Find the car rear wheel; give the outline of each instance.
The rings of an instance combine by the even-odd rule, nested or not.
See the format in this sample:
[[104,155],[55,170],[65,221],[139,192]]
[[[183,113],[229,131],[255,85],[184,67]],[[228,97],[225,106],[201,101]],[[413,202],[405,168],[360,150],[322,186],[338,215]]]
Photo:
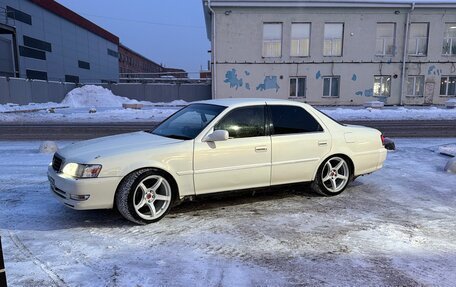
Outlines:
[[139,224],[146,224],[158,221],[164,217],[169,211],[174,199],[174,195],[172,182],[167,175],[159,171],[150,169],[145,169],[134,172],[127,176],[120,184],[115,199],[118,210],[126,219]]
[[321,165],[319,169],[315,180],[311,186],[312,190],[323,195],[328,196],[333,196],[342,193],[347,186],[349,182],[353,179],[353,175],[350,169],[350,167],[346,159],[340,156],[333,156],[328,159]]

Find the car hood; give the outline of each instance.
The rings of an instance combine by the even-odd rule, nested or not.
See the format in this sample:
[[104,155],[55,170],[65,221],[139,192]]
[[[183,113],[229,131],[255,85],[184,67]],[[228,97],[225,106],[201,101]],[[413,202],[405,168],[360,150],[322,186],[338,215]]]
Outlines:
[[69,145],[58,151],[58,154],[67,161],[69,160],[80,163],[90,163],[95,160],[102,159],[122,153],[126,153],[138,151],[144,151],[144,149],[152,149],[155,147],[182,142],[182,140],[180,140],[164,137],[141,131],[142,132],[137,132],[117,135],[98,138],[79,142]]

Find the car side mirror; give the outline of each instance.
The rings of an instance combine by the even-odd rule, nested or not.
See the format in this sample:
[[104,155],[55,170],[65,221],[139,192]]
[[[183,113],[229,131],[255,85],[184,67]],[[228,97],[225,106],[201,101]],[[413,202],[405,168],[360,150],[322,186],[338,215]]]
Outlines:
[[225,130],[215,130],[215,131],[207,135],[203,140],[205,142],[211,142],[222,141],[226,141],[229,137],[229,132]]

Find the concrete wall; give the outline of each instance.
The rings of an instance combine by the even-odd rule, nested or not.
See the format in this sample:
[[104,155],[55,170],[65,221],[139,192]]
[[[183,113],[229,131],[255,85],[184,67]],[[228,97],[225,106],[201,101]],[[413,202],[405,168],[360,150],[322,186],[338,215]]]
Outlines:
[[[410,22],[429,22],[428,52],[426,56],[407,56],[405,80],[409,74],[425,76],[425,97],[410,97],[406,95],[406,82],[401,96],[402,62],[407,9],[391,8],[279,8],[237,7],[221,8],[215,7],[215,39],[212,43],[212,49],[216,55],[216,72],[213,82],[216,87],[215,98],[244,97],[289,98],[289,77],[306,77],[307,86],[305,98],[298,99],[314,104],[331,105],[359,105],[371,100],[381,100],[390,105],[405,104],[424,104],[427,97],[429,103],[442,104],[448,98],[440,96],[440,76],[456,75],[456,56],[443,56],[442,51],[445,23],[456,23],[456,9],[417,9],[411,14]],[[262,58],[263,22],[282,23],[282,56],[275,58]],[[323,57],[324,23],[344,23],[343,46],[343,55],[339,57]],[[290,57],[291,23],[310,23],[310,57]],[[378,22],[396,23],[395,43],[396,51],[393,56],[375,56],[376,38],[376,26]],[[374,75],[391,76],[391,96],[386,98],[377,98],[372,96]],[[323,76],[340,76],[340,96],[336,98],[323,97]]]
[[[110,89],[116,95],[144,101],[159,102],[167,102],[181,99],[189,102],[200,100],[206,100],[211,98],[211,88],[210,84],[144,84],[117,83],[119,84],[95,84]],[[61,102],[68,92],[77,87],[77,85],[72,83],[34,80],[29,80],[17,78],[10,78],[0,77],[0,104],[12,103],[19,104],[55,102]]]

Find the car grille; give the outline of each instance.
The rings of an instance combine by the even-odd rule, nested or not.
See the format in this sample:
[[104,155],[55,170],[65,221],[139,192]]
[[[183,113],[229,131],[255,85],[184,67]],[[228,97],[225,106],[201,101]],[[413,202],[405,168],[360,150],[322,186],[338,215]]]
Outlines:
[[63,160],[58,154],[55,154],[52,161],[52,167],[54,171],[59,172],[60,172],[62,166]]

